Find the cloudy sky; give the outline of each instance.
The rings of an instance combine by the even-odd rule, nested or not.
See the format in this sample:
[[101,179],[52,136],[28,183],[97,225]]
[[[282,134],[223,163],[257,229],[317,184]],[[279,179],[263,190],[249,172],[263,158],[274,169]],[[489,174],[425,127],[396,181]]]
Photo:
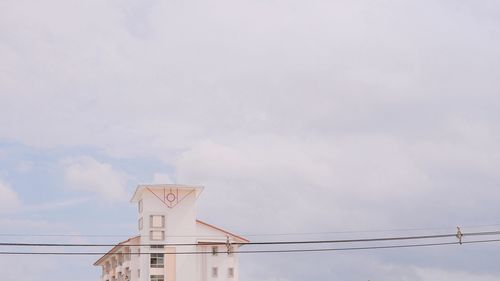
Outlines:
[[[500,2],[493,0],[464,1],[316,0],[305,1],[289,0],[85,0],[1,0],[0,5],[0,234],[114,234],[110,237],[1,237],[2,241],[115,242],[135,233],[135,207],[127,202],[137,184],[154,182],[204,185],[205,190],[199,202],[199,218],[244,235],[278,233],[323,233],[320,238],[363,237],[453,232],[457,224],[469,231],[500,229],[500,171]],[[245,256],[241,258],[241,281],[376,280],[432,281],[437,280],[500,280],[499,244],[429,248],[347,252]],[[99,279],[99,271],[92,267],[93,257],[0,257],[1,280],[16,281],[21,270],[26,281],[63,280],[87,281]],[[272,237],[249,236],[250,240],[289,239],[317,239],[317,234]]]

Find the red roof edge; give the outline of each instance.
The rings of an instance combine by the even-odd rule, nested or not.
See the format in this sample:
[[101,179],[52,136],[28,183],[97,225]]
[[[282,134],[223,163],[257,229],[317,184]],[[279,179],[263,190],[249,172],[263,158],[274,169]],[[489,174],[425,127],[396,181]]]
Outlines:
[[247,239],[238,235],[234,234],[230,232],[215,226],[207,223],[198,219],[195,221],[197,222],[204,225],[217,230],[223,232],[227,234],[243,241],[247,243],[251,241]]
[[97,260],[94,264],[94,266],[98,266],[98,265],[104,258],[110,254],[120,246],[122,246],[134,239],[141,237],[139,236],[141,235],[137,235],[119,243],[116,245],[111,249],[104,255]]

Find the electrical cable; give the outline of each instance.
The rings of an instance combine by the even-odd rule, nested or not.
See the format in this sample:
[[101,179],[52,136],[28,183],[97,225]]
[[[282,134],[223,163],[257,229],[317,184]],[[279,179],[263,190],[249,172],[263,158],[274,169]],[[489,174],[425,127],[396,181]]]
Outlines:
[[[282,245],[305,244],[323,244],[346,243],[375,242],[389,241],[412,240],[434,239],[456,237],[456,234],[441,234],[439,235],[404,236],[396,237],[364,238],[360,239],[321,240],[286,241],[245,242],[238,242],[230,243],[233,245]],[[62,243],[30,243],[8,242],[1,242],[0,246],[31,247],[113,247],[118,245],[116,244],[86,244],[82,243],[78,244]],[[157,243],[155,244],[123,244],[127,246],[154,246],[158,245],[163,246],[196,246],[201,245],[198,243],[171,243],[167,244]],[[500,231],[487,231],[481,232],[463,233],[463,237],[474,236],[483,236],[500,235]],[[209,245],[215,245],[226,244],[225,240],[220,242],[207,242],[201,244]]]
[[[376,246],[356,247],[332,248],[302,249],[294,249],[272,250],[260,250],[238,251],[231,252],[235,254],[249,254],[272,253],[292,253],[315,252],[342,251],[371,250],[404,248],[427,247],[437,246],[460,245],[459,242],[444,242],[440,243],[411,244],[395,245]],[[108,254],[113,255],[128,255],[126,254],[137,255],[138,253],[113,253],[91,252],[18,252],[0,251],[0,255],[55,255],[78,256],[83,256],[104,255]],[[206,254],[213,254],[212,250],[203,252],[196,251],[194,252],[186,252],[164,253],[166,255],[183,255]],[[500,239],[492,239],[488,240],[475,240],[462,242],[462,244],[470,244],[487,243],[500,242]],[[154,254],[152,253],[139,253],[142,255]],[[225,252],[216,252],[219,253],[227,253]]]

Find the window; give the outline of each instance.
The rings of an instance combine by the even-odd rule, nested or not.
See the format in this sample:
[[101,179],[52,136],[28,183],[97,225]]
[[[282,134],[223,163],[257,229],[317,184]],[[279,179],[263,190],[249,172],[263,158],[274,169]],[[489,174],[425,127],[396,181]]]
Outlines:
[[233,278],[234,276],[234,268],[230,267],[229,269],[228,267],[228,278]]
[[164,276],[162,275],[151,275],[150,278],[151,281],[164,281]]
[[164,245],[151,245],[150,248],[153,249],[163,249],[164,247]]
[[137,271],[137,275],[140,279],[141,274],[140,273],[140,269],[138,269]]
[[153,228],[163,228],[165,225],[165,216],[161,215],[151,215],[150,218],[150,227]]
[[164,266],[164,254],[160,253],[151,253],[150,256],[150,267],[153,268],[163,268]]
[[138,209],[139,213],[142,213],[143,209],[143,202],[144,201],[140,200],[138,202]]
[[143,228],[143,218],[141,217],[138,222],[138,226],[139,230],[142,230]]
[[212,254],[213,256],[217,256],[218,252],[218,247],[216,246],[212,246]]
[[160,231],[156,230],[154,231],[150,231],[150,239],[153,240],[159,241],[164,240],[164,231]]
[[216,267],[212,267],[212,277],[214,278],[218,277],[218,268]]

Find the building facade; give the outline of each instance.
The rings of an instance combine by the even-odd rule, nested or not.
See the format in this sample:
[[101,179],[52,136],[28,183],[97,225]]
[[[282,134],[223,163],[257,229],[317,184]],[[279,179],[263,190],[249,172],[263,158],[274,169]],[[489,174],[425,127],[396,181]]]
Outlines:
[[93,264],[102,268],[101,281],[238,281],[239,273],[238,258],[234,251],[249,240],[197,219],[196,212],[196,202],[203,189],[201,186],[168,185],[139,185],[130,202],[137,204],[138,217],[137,219],[138,235],[118,244]]

